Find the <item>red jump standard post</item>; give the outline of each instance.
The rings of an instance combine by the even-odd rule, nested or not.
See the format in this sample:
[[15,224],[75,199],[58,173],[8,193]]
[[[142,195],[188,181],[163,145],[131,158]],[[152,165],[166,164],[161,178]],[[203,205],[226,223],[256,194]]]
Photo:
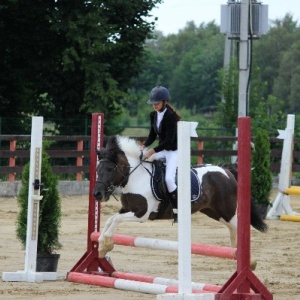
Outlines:
[[238,233],[237,240],[238,244],[237,249],[237,270],[216,295],[214,299],[218,300],[239,299],[256,300],[261,299],[268,300],[272,300],[273,296],[255,275],[251,270],[250,265],[250,218],[251,184],[251,121],[250,117],[238,117],[238,189],[237,193],[238,197],[238,214]]
[[98,272],[99,268],[105,272],[109,274],[113,273],[115,270],[108,261],[104,258],[99,258],[98,251],[98,241],[93,241],[89,238],[94,231],[99,232],[100,228],[100,217],[101,205],[99,201],[95,201],[93,194],[94,189],[96,180],[96,172],[97,158],[96,149],[100,149],[103,145],[103,138],[104,114],[100,113],[93,113],[92,116],[91,135],[90,158],[90,174],[89,197],[88,231],[87,238],[87,250],[84,254],[70,271],[67,275],[67,280],[70,272],[77,272],[84,273],[82,272],[91,273]]

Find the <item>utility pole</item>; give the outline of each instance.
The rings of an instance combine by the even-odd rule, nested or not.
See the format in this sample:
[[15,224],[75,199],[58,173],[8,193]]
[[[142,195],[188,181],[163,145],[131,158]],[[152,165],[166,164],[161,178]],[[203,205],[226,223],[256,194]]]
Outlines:
[[[268,5],[262,5],[262,2],[255,0],[228,0],[227,5],[221,5],[221,23],[220,32],[226,34],[226,39],[237,40],[239,45],[239,88],[238,111],[238,116],[247,116],[249,113],[249,84],[251,52],[251,44],[254,38],[257,39],[263,34],[267,33],[268,29]],[[228,66],[232,50],[230,49],[233,45],[230,41],[226,41],[225,46],[224,63],[224,67]]]
[[244,117],[248,115],[248,96],[249,66],[249,58],[250,54],[249,41],[249,0],[242,0],[241,7],[240,30],[239,53],[239,87],[238,110],[238,117]]

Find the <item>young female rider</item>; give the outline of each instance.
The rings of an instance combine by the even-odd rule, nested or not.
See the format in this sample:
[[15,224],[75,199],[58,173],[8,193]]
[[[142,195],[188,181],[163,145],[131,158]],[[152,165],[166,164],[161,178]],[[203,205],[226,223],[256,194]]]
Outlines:
[[175,182],[175,178],[176,174],[178,153],[177,148],[177,123],[180,119],[180,117],[169,104],[170,96],[168,89],[162,86],[156,86],[151,90],[149,99],[146,103],[153,106],[154,111],[150,113],[150,120],[151,126],[149,134],[145,142],[143,143],[142,148],[149,147],[155,140],[158,135],[159,141],[158,146],[155,147],[149,150],[144,154],[144,158],[146,159],[155,154],[155,159],[159,159],[166,158],[166,168],[165,179],[167,187],[169,193],[175,221],[177,221],[177,186]]

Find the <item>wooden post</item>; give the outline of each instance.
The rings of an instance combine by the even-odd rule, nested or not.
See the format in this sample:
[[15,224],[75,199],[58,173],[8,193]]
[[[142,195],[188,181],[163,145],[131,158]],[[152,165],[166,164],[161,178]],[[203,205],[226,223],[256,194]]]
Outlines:
[[[198,155],[197,160],[197,164],[201,164],[199,165],[203,164],[203,155]],[[204,142],[202,141],[198,141],[198,150],[203,150],[204,146]]]
[[[16,159],[15,155],[14,155],[9,158],[9,167],[15,167],[15,163]],[[13,152],[16,150],[16,140],[11,140],[10,143],[10,151]],[[9,174],[9,182],[14,182],[15,180],[15,174],[16,173],[12,172],[10,173]]]
[[[83,158],[82,156],[78,156],[77,158],[76,165],[77,167],[81,167],[83,164]],[[83,151],[83,142],[84,141],[81,140],[77,141],[77,151]],[[76,175],[76,181],[82,181],[82,172],[77,172]]]

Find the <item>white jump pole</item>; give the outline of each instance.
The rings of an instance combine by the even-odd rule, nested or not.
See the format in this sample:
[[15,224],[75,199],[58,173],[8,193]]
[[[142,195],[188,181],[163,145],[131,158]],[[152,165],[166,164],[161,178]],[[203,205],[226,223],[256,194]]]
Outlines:
[[290,186],[292,169],[293,151],[294,128],[295,124],[295,115],[289,114],[287,117],[287,126],[285,130],[278,130],[279,134],[278,139],[283,139],[283,146],[281,164],[279,176],[278,193],[267,215],[267,219],[279,219],[280,215],[284,214],[291,215],[300,215],[292,209],[290,205],[290,197],[287,192],[287,190]]
[[43,123],[43,117],[32,117],[31,141],[30,160],[29,188],[28,199],[27,225],[26,242],[25,267],[24,271],[10,272],[3,272],[2,277],[3,281],[18,281],[37,282],[41,282],[44,280],[56,280],[56,272],[36,272],[37,243],[38,241],[39,217],[39,202],[43,198],[40,194],[41,173],[42,153]]
[[178,285],[179,289],[177,294],[163,294],[157,296],[157,300],[167,299],[178,300],[195,299],[210,300],[214,299],[214,293],[196,294],[192,293],[191,262],[191,185],[190,168],[191,164],[190,157],[191,146],[190,137],[197,137],[196,128],[198,124],[197,122],[188,122],[180,121],[178,124]]

